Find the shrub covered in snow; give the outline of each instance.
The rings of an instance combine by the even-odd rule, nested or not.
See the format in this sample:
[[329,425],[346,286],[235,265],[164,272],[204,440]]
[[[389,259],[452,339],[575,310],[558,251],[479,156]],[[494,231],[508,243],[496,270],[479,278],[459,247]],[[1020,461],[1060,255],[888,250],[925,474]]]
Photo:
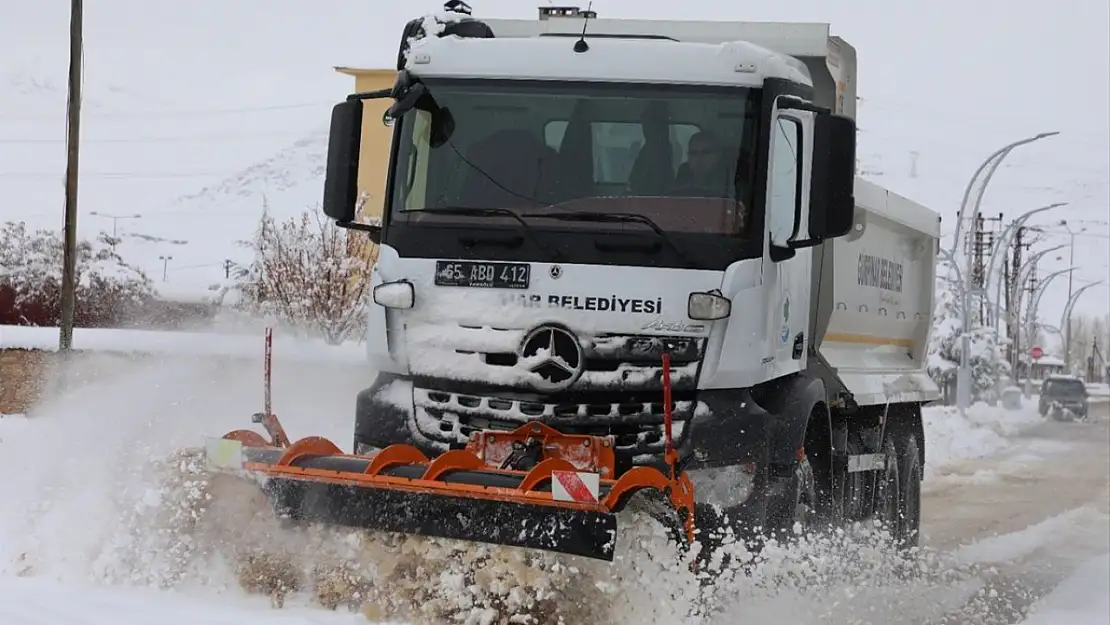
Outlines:
[[320,211],[306,211],[299,216],[278,223],[268,212],[263,214],[253,240],[244,244],[252,248],[254,258],[250,264],[235,266],[233,273],[238,309],[251,315],[270,319],[287,329],[312,336],[321,336],[331,344],[359,338],[364,327],[363,305],[369,289],[368,274],[373,261],[372,254],[362,253],[348,232],[322,217]]
[[[48,230],[28,231],[25,222],[8,222],[0,226],[0,297],[4,302],[5,316],[15,317],[5,322],[33,325],[57,325],[60,321],[60,303],[64,250],[64,240],[59,232]],[[141,270],[128,264],[116,253],[108,236],[102,233],[95,241],[81,240],[77,241],[75,265],[77,285],[75,315],[79,325],[96,324],[106,320],[117,321],[150,301],[154,295],[151,281]]]
[[[949,276],[942,273],[945,267],[942,263],[938,268],[936,291],[936,305],[933,318],[933,331],[928,349],[928,373],[941,388],[954,388],[961,356],[963,331],[959,292],[960,285]],[[1010,367],[1004,355],[1005,331],[999,333],[999,341],[995,342],[995,329],[973,323],[968,335],[970,339],[969,361],[972,375],[972,399],[985,399],[994,397],[996,377],[1009,375]],[[972,310],[979,304],[975,303]]]

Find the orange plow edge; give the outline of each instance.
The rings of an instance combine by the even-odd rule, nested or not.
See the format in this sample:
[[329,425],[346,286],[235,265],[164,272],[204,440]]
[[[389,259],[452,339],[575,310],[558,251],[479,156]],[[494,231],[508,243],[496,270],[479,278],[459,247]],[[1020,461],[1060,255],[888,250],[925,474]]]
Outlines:
[[330,440],[313,436],[290,442],[275,415],[263,413],[254,417],[270,433],[270,440],[251,430],[235,430],[206,444],[206,456],[210,469],[257,477],[279,516],[297,520],[537,549],[607,560],[613,560],[618,514],[634,494],[642,491],[655,492],[675,511],[674,525],[683,541],[694,542],[694,491],[688,475],[675,470],[674,458],[669,456],[670,474],[652,467],[634,467],[617,476],[612,438],[564,434],[539,422],[526,423],[513,431],[483,431],[474,434],[463,449],[453,449],[430,459],[412,445],[395,444],[369,456],[346,455]]

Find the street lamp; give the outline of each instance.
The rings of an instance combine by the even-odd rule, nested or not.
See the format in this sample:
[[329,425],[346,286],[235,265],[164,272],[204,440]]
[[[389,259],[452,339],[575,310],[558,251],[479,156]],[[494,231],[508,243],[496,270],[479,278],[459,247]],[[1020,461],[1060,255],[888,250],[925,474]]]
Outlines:
[[974,224],[978,215],[978,207],[985,190],[997,168],[1013,149],[1042,139],[1058,135],[1059,131],[1054,131],[1040,134],[1013,142],[995,151],[980,164],[969,181],[962,198],[961,205],[961,210],[958,215],[951,250],[954,256],[957,250],[960,231],[972,189],[980,174],[990,165],[990,169],[984,179],[976,199],[974,212],[969,223]]
[[[1066,246],[1060,245],[1044,250],[1032,255],[1026,262],[1019,273],[1014,282],[1010,296],[1010,300],[1014,304],[1012,313],[1008,313],[1007,319],[1009,324],[1020,324],[1021,311],[1021,303],[1020,294],[1022,287],[1035,269],[1038,262],[1042,257]],[[1014,351],[1016,352],[1020,349],[1021,345],[1020,325],[1018,325],[1018,331],[1014,332],[1015,340]]]
[[92,216],[96,216],[111,219],[113,224],[112,236],[113,240],[117,238],[117,224],[120,219],[137,219],[142,217],[138,214],[128,215],[116,215],[94,211],[88,213]]
[[[1034,297],[1029,308],[1025,314],[1025,322],[1018,321],[1019,327],[1015,332],[1015,337],[1018,332],[1024,332],[1025,340],[1031,343],[1034,339],[1039,313],[1039,304],[1050,283],[1057,277],[1064,274],[1073,272],[1078,267],[1069,267],[1071,268],[1061,270],[1051,273],[1041,280],[1037,287]],[[1015,350],[1013,356],[1013,364],[1015,371],[1021,355]]]
[[[1070,371],[1070,354],[1071,332],[1070,316],[1069,315],[1066,325],[1062,324],[1064,331],[1064,353],[1065,371]],[[1075,240],[1076,234],[1084,232],[1086,227],[1080,228],[1078,232],[1072,230],[1066,220],[1060,220],[1059,225],[1065,229],[1069,234],[1070,258],[1069,264],[1074,264]],[[1073,294],[1073,279],[1069,274],[1068,289],[1068,297],[1070,301]]]
[[1060,325],[1064,329],[1065,335],[1065,371],[1070,372],[1070,362],[1068,358],[1069,354],[1070,328],[1071,316],[1075,304],[1083,292],[1103,282],[1101,279],[1083,286],[1070,295],[1063,314]]
[[[983,180],[975,200],[969,223],[975,224],[978,217],[981,201],[990,180],[1000,164],[1010,152],[1017,147],[1059,134],[1056,131],[1037,135],[1011,143],[999,149],[982,162],[973,175],[965,190],[954,234],[951,255],[954,259],[958,248],[958,240],[962,222],[967,211],[967,206],[971,191],[980,174],[989,166],[990,168]],[[965,415],[971,398],[970,385],[970,361],[969,357],[970,345],[969,293],[972,287],[968,281],[971,274],[970,268],[964,272],[964,288],[961,297],[961,305],[962,327],[960,364],[957,377],[957,403],[961,416]],[[970,262],[970,253],[967,260]]]
[[1005,256],[1000,252],[1010,246],[1012,238],[1030,217],[1038,213],[1068,205],[1065,203],[1057,203],[1030,210],[1020,215],[1009,224],[997,240],[992,248],[989,262],[986,288],[989,293],[992,284],[994,288],[995,334],[996,343],[998,338],[998,329],[1001,318],[1001,295],[1002,279],[996,279],[996,274],[1002,274],[1002,268],[997,266],[998,258],[1005,262]]

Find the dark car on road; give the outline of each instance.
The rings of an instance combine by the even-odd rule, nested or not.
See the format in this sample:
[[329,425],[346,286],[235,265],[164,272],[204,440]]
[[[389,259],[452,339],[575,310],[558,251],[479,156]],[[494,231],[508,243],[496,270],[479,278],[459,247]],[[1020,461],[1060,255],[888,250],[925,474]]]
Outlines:
[[1088,395],[1085,383],[1080,379],[1068,376],[1051,376],[1042,381],[1039,403],[1039,411],[1042,416],[1046,416],[1052,413],[1052,406],[1054,402],[1076,414],[1080,419],[1086,419],[1088,411]]

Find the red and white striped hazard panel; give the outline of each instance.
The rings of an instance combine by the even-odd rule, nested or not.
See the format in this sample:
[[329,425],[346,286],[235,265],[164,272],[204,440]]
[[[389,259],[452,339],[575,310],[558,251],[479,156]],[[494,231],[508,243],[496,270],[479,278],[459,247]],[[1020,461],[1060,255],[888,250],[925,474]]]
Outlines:
[[582,503],[599,503],[600,478],[598,473],[567,471],[552,471],[552,500]]

